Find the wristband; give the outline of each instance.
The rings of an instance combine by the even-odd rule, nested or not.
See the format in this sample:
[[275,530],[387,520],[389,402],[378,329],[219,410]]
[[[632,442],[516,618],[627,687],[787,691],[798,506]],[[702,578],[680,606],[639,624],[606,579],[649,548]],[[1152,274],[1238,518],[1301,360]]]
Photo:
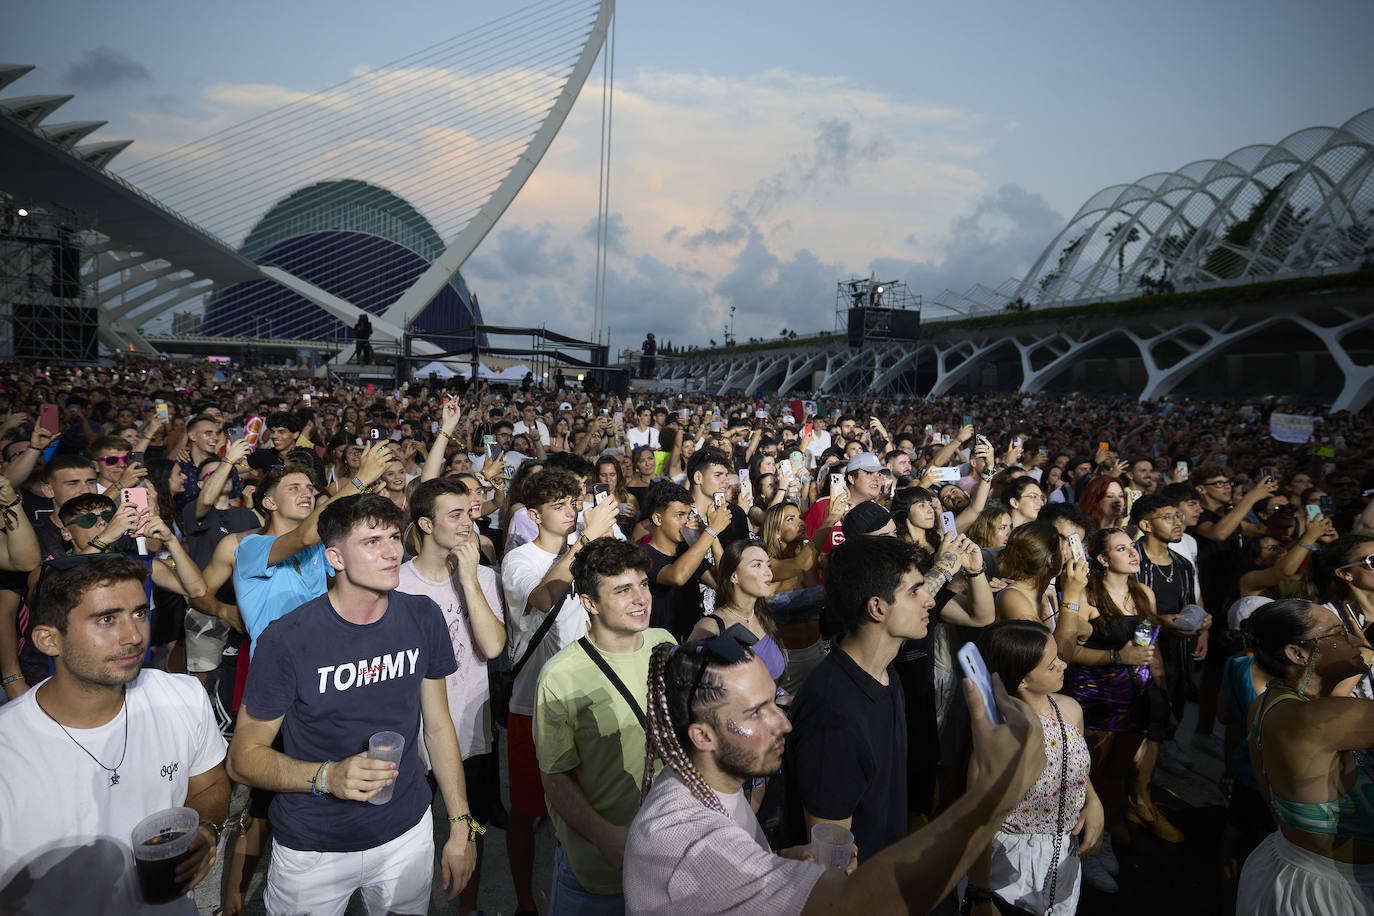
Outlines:
[[94,536],[89,543],[98,550],[104,552],[110,550],[112,545],[106,542],[98,536]]
[[352,478],[351,482],[360,493],[365,493],[370,492],[370,488],[364,485],[361,481],[359,477],[356,476]]
[[581,546],[585,547],[591,545],[591,541],[584,532],[578,535],[578,541]]
[[1300,542],[1300,546],[1305,549],[1309,551],[1314,551],[1318,549],[1318,545],[1305,543],[1306,542]]
[[1072,602],[1061,601],[1060,606],[1061,610],[1066,609],[1077,613],[1080,609],[1080,604]]
[[312,778],[310,791],[313,796],[320,797],[326,794],[324,776],[326,769],[333,761],[326,761],[321,764]]
[[708,526],[703,530],[706,534],[713,538],[717,538],[719,534],[715,530]]
[[447,438],[452,440],[452,435],[448,432],[441,429],[438,431],[437,435]]
[[975,578],[984,575],[986,571],[985,568],[980,568],[978,570],[966,573],[967,576]]
[[24,674],[16,674],[4,678],[3,681],[0,681],[0,686],[7,686],[12,683],[25,680]]
[[1122,665],[1123,663],[1119,650],[1110,650],[1110,663],[1116,665]]
[[448,818],[450,824],[455,824],[459,822],[465,822],[468,829],[468,836],[467,838],[469,842],[475,841],[477,837],[484,835],[488,829],[482,825],[469,813],[453,816]]

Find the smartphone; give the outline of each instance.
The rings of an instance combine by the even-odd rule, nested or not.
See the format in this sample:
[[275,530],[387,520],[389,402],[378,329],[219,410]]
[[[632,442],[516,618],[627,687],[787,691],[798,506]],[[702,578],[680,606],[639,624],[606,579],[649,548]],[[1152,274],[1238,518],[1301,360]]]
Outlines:
[[769,415],[767,409],[760,409],[755,411],[755,417],[759,419],[767,419]]
[[227,438],[230,443],[236,442],[245,439],[247,434],[243,427],[231,427],[227,432]]
[[832,473],[830,476],[830,494],[834,494],[841,491],[845,482],[843,473]]
[[1023,444],[1023,436],[1015,436],[1012,440],[1012,449],[1020,449]]
[[802,432],[803,437],[809,437],[813,435],[813,423],[807,423],[803,425]]
[[1175,466],[1176,473],[1186,477],[1189,471],[1189,466],[1187,461],[1178,461]]
[[722,431],[722,424],[720,420],[712,420],[709,426],[710,431],[718,433]]
[[483,437],[483,446],[490,446],[496,444],[496,438],[492,435],[488,434]]
[[997,707],[994,697],[991,676],[976,644],[971,642],[966,644],[958,651],[957,655],[963,674],[974,682],[981,695],[988,720],[995,724],[1005,724],[1006,720]]
[[957,535],[957,531],[954,514],[949,511],[943,511],[940,516],[941,526],[943,533]]
[[1068,538],[1071,555],[1087,564],[1088,559],[1081,537],[1076,534],[1070,534]]
[[750,478],[748,469],[740,469],[738,473],[741,483],[741,488],[748,487]]
[[383,429],[376,427],[370,427],[368,431],[368,438],[374,442],[382,440],[384,438]]
[[959,468],[954,467],[942,466],[934,469],[934,482],[938,484],[951,483],[957,484],[960,478]]
[[1322,513],[1320,505],[1307,504],[1305,508],[1308,520],[1313,521],[1320,517]]
[[164,401],[158,399],[155,403],[155,409],[157,417],[161,422],[167,422],[169,417],[168,404]]
[[1323,514],[1328,518],[1335,514],[1335,506],[1333,498],[1324,494],[1319,498],[1320,508]]
[[55,404],[43,404],[40,413],[40,425],[55,436],[60,432],[60,424],[59,407]]
[[494,442],[487,442],[485,446],[488,464],[499,461],[501,456],[502,451],[499,445]]
[[1259,469],[1259,473],[1260,479],[1268,478],[1277,481],[1278,477],[1276,469],[1273,467],[1266,466]]
[[1098,450],[1099,454],[1108,452],[1110,450],[1110,446],[1108,442],[1104,441],[1099,442]]
[[1038,449],[1038,454],[1043,457],[1048,456],[1048,451],[1046,446],[1040,446]]
[[610,485],[603,483],[596,483],[593,489],[593,497],[595,505],[600,505],[609,499],[611,495]]
[[972,415],[965,414],[963,417],[963,426],[974,426],[974,421]]
[[133,487],[127,487],[120,490],[121,502],[135,506],[140,511],[148,511],[148,495],[146,489],[136,486]]
[[602,408],[600,411],[600,416],[605,418],[610,416],[610,411],[606,408]]
[[439,421],[431,421],[431,434],[437,434],[439,430]]
[[725,499],[725,494],[722,492],[716,492],[713,497],[713,503],[715,508],[718,509],[724,505]]

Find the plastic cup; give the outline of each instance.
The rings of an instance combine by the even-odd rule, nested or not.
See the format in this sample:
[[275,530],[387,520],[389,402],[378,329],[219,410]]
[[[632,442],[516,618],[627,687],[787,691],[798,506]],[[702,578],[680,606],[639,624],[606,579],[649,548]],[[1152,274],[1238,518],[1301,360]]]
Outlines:
[[828,869],[834,869],[842,871],[848,867],[852,857],[853,835],[850,831],[838,825],[829,823],[817,823],[811,829],[811,849],[813,860]]
[[196,835],[200,820],[198,812],[190,807],[176,807],[160,811],[140,821],[131,832],[131,842],[140,889],[146,902],[153,905],[171,902],[182,895],[174,876],[176,868],[189,857],[191,843]]
[[[374,733],[369,742],[368,758],[389,761],[397,764],[397,776],[399,776],[399,768],[405,745],[405,738],[398,733],[390,731]],[[368,800],[375,805],[383,805],[391,800],[395,786],[394,781]]]

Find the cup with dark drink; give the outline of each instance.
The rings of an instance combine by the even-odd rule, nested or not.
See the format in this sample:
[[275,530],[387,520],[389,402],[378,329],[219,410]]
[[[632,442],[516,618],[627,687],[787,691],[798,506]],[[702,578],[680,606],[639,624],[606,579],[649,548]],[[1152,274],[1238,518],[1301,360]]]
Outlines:
[[146,902],[154,905],[170,902],[181,896],[180,886],[175,879],[175,871],[191,854],[191,845],[196,835],[200,821],[198,811],[188,807],[176,807],[160,811],[139,822],[132,831],[131,840],[135,858],[135,865],[141,891]]

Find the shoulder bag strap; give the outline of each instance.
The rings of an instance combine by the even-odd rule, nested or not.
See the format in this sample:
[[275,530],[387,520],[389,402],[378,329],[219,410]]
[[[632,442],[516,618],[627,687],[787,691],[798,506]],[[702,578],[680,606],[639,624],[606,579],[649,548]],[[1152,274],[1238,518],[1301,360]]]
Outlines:
[[593,648],[588,638],[584,636],[578,640],[578,644],[616,688],[629,705],[643,729],[647,730],[647,719],[640,704],[597,650]]
[[540,626],[533,635],[531,641],[522,655],[510,671],[512,679],[516,678],[553,625],[562,607],[575,593],[575,585],[570,585],[568,591],[549,611]]
[[1056,830],[1053,841],[1053,854],[1048,879],[1048,898],[1047,913],[1052,913],[1057,893],[1057,883],[1065,824],[1065,806],[1066,802],[1069,752],[1066,727],[1057,703],[1051,697],[1047,697],[1054,712],[1061,740],[1060,749],[1060,787],[1057,810]]

